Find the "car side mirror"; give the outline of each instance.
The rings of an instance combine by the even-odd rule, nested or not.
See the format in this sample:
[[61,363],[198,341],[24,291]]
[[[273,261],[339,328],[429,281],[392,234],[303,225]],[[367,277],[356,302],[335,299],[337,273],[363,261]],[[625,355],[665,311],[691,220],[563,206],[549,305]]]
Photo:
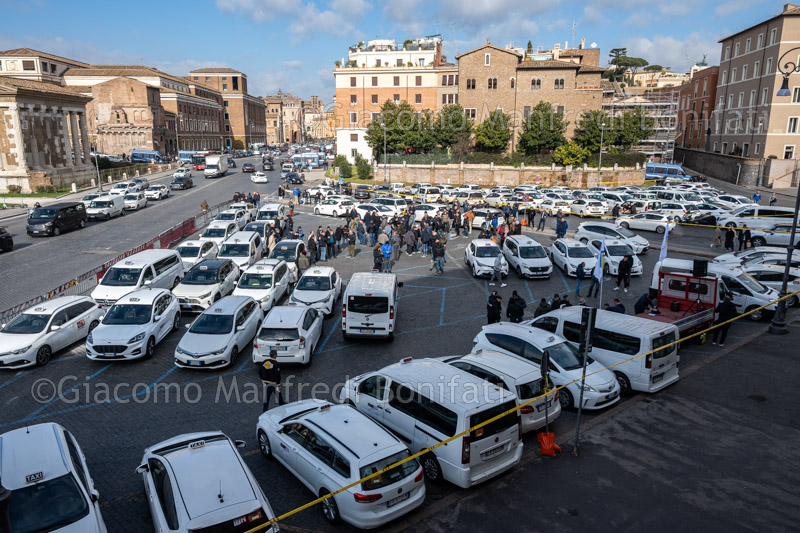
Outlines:
[[183,326],[187,329],[189,329],[190,328],[192,324],[191,323],[187,323]]
[[143,474],[149,471],[148,465],[147,464],[143,464],[139,466],[138,466],[135,471],[138,474]]
[[61,326],[59,325],[51,325],[50,330],[51,331],[55,331],[61,329]]
[[145,280],[143,283],[144,286],[148,286],[152,284],[153,282],[153,280]]
[[235,447],[238,448],[245,448],[246,446],[246,442],[242,440],[235,440],[234,443]]
[[90,493],[90,498],[93,503],[97,503],[99,501],[99,497],[100,497],[99,493],[96,489],[92,489]]
[[236,330],[237,332],[244,331],[245,327],[244,325],[240,325],[242,326],[237,326]]

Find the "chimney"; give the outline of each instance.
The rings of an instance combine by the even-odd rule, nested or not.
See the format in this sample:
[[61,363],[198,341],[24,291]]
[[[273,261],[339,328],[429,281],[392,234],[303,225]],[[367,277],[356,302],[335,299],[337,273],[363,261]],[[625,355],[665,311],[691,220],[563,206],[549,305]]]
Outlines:
[[798,6],[794,4],[793,4],[788,3],[784,5],[783,13],[784,11],[784,13],[793,9],[797,8]]
[[581,49],[581,50],[585,48],[585,37],[582,37],[580,43],[579,49]]
[[559,59],[560,49],[560,45],[559,43],[555,43],[553,47],[552,53],[553,55],[553,60],[557,60]]

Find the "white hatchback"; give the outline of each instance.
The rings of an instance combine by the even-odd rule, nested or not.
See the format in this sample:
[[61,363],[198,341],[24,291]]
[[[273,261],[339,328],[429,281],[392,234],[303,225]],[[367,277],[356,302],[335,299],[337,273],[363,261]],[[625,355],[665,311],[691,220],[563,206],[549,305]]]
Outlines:
[[630,230],[610,222],[594,221],[580,223],[573,237],[585,244],[594,239],[613,239],[621,241],[628,245],[635,254],[640,254],[648,251],[650,244],[647,239],[632,232]]
[[577,269],[580,263],[584,263],[584,271],[587,275],[590,274],[596,263],[596,258],[586,245],[577,240],[568,238],[557,239],[551,246],[550,254],[553,264],[561,268],[568,276],[575,277]]
[[116,301],[109,309],[98,326],[89,333],[86,342],[86,355],[91,360],[119,360],[144,358],[149,360],[154,354],[155,346],[171,332],[180,328],[180,310],[177,298],[168,289],[141,289],[128,294]]
[[170,196],[170,189],[167,185],[161,184],[153,185],[147,188],[144,193],[146,200],[161,200]]
[[344,216],[355,206],[355,202],[351,199],[341,197],[333,198],[329,196],[314,207],[314,215],[327,215],[335,217]]
[[322,311],[325,316],[332,314],[335,304],[342,292],[342,283],[341,276],[332,267],[312,266],[299,279],[289,300],[296,304],[305,305]]
[[312,356],[321,338],[324,317],[321,312],[313,308],[302,306],[291,305],[285,306],[273,307],[264,320],[254,342],[252,356],[254,363],[261,363],[266,360],[271,350],[276,350],[278,355],[278,361],[282,363],[293,363],[310,364]]
[[210,223],[200,236],[199,239],[201,242],[210,241],[214,243],[219,247],[229,236],[238,231],[238,227],[236,223],[232,221],[219,221],[215,220]]
[[241,209],[230,209],[221,211],[214,220],[228,222],[233,221],[237,225],[239,230],[242,230],[249,220],[249,217],[245,210]]
[[147,199],[144,193],[140,192],[133,192],[125,195],[124,198],[124,209],[131,210],[138,210],[147,207]]
[[250,181],[254,183],[268,183],[268,177],[266,173],[261,171],[258,171],[251,175]]
[[[631,271],[631,275],[641,275],[643,272],[643,267],[641,261],[633,252],[633,251],[625,242],[617,240],[606,240],[605,244],[604,259],[602,264],[603,270],[606,274],[617,275],[619,271],[619,263],[627,254],[631,254],[633,263]],[[603,245],[603,241],[599,239],[590,240],[587,246],[597,259],[600,257],[600,251]],[[589,272],[586,273],[588,278]]]
[[181,243],[176,249],[180,256],[185,269],[187,271],[196,264],[208,259],[215,259],[219,250],[217,246],[214,242],[210,241],[189,240]]
[[503,257],[503,253],[499,246],[489,239],[473,239],[465,249],[465,263],[471,270],[473,277],[490,276],[494,269],[494,265],[497,257],[501,257],[501,275],[504,276],[508,275],[509,269],[508,261]]
[[267,313],[282,298],[288,293],[291,275],[286,261],[278,259],[262,259],[246,269],[241,275],[232,294],[236,295],[249,296],[258,301],[262,309]]
[[670,215],[660,212],[648,212],[631,215],[621,216],[615,220],[615,224],[622,228],[629,229],[635,229],[655,232],[661,234],[665,233],[667,226],[671,232],[675,228],[676,224]]

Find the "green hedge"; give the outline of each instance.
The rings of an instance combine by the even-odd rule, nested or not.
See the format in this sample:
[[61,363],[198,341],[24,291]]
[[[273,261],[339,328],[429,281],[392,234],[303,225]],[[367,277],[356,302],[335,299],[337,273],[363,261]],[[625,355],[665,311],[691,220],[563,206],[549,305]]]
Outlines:
[[[401,164],[405,162],[410,165],[428,165],[432,162],[437,165],[446,164],[458,164],[462,162],[466,164],[488,164],[493,163],[497,166],[509,166],[518,167],[523,163],[527,166],[549,167],[553,162],[552,154],[540,154],[527,156],[517,153],[511,154],[476,152],[460,156],[444,153],[412,154],[388,154],[387,159],[388,164]],[[646,154],[638,153],[622,153],[620,154],[604,154],[602,162],[604,168],[612,167],[615,163],[622,167],[634,167],[638,163],[643,166],[647,158]],[[593,154],[586,162],[589,167],[598,168],[598,154]],[[383,158],[379,156],[378,162],[379,166],[383,164]]]
[[[642,153],[635,152],[633,153],[603,154],[602,160],[603,168],[609,168],[616,164],[620,167],[632,168],[636,166],[637,162],[643,168],[648,156]],[[593,154],[586,162],[589,167],[594,168],[598,168],[599,154]]]

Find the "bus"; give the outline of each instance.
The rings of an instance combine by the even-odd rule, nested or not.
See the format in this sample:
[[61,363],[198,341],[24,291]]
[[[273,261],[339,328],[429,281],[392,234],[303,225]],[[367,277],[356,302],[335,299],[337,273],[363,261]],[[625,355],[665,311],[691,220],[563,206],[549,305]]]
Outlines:
[[690,180],[691,178],[684,170],[681,165],[661,163],[652,163],[648,162],[645,166],[645,180],[654,180],[661,183],[668,179],[671,180]]
[[191,164],[194,170],[204,170],[206,166],[206,162],[205,159],[207,155],[213,155],[220,154],[220,151],[210,150],[206,150],[202,151],[194,151],[191,157]]
[[320,154],[315,152],[306,152],[302,154],[295,154],[291,157],[292,163],[296,165],[301,167],[305,165],[312,169],[321,167],[322,163],[320,159]]
[[148,150],[131,150],[130,158],[132,162],[145,162],[154,163],[163,161],[163,157],[158,151]]
[[179,161],[191,163],[193,157],[195,153],[196,155],[196,151],[192,150],[180,150],[178,155]]

